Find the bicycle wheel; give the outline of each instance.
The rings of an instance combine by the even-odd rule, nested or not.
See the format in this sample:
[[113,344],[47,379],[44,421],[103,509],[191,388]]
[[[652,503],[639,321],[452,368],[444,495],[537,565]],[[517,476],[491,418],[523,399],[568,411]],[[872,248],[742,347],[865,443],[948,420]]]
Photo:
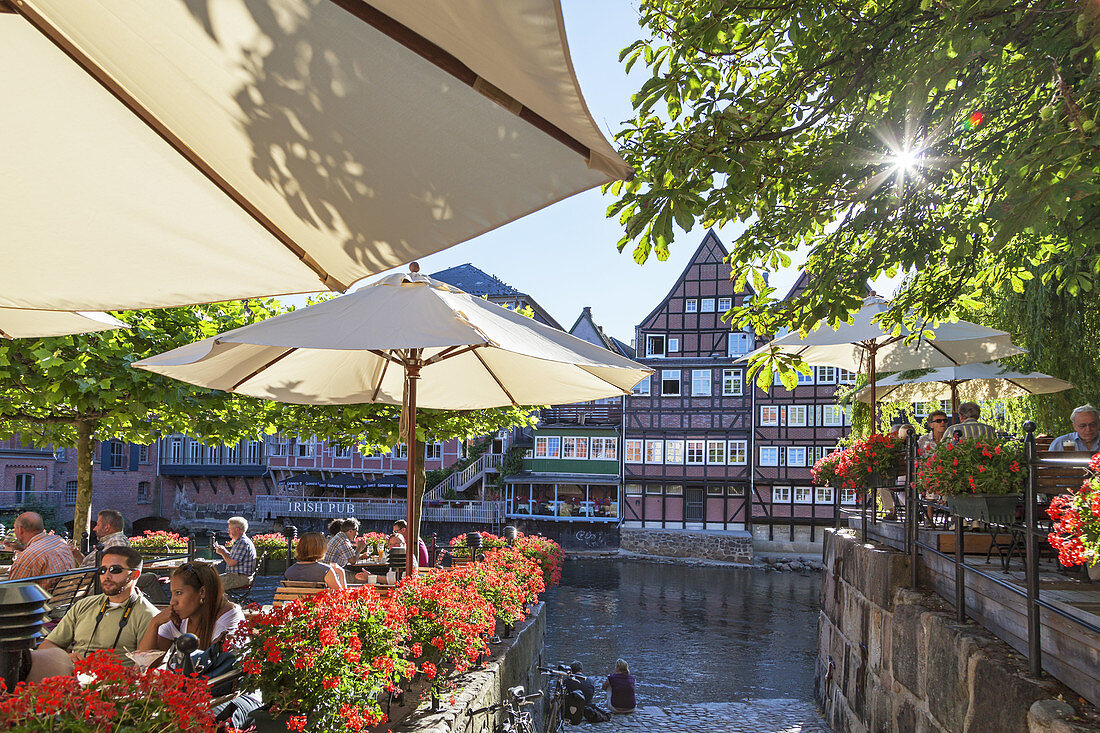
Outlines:
[[564,729],[564,721],[562,717],[562,697],[556,693],[549,703],[543,733],[561,733]]

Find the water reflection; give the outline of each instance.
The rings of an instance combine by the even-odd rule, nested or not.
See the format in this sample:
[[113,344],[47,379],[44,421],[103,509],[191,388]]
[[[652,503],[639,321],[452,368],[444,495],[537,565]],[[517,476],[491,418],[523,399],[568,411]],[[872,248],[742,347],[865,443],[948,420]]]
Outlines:
[[578,560],[565,563],[561,586],[549,593],[545,662],[581,660],[589,674],[609,674],[616,658],[626,658],[637,678],[640,705],[734,701],[756,698],[792,698],[811,701],[820,585],[820,576],[712,567],[690,567],[621,560]]

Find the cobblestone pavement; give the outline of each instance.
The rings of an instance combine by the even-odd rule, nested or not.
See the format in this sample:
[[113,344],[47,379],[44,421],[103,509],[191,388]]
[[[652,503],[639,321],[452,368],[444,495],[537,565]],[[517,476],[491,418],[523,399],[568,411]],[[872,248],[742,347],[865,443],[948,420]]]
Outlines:
[[694,731],[709,733],[829,733],[829,729],[812,704],[808,702],[789,699],[764,699],[744,702],[733,702],[675,705],[664,707],[640,707],[631,715],[613,715],[610,722],[593,725],[584,725],[583,729],[607,733],[621,731],[625,733],[653,733],[669,731]]

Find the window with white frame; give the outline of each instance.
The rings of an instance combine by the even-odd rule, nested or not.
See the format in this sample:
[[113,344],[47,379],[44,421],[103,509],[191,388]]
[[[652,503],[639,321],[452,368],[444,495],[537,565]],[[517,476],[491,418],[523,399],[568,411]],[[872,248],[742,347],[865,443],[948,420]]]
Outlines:
[[843,422],[843,412],[840,406],[836,405],[824,405],[822,408],[822,425],[831,427],[842,426]]
[[852,405],[847,405],[842,407],[843,417],[845,425],[850,425],[852,421]]
[[836,367],[830,366],[820,366],[816,368],[817,384],[836,384]]
[[195,465],[202,465],[204,452],[205,452],[203,444],[199,441],[191,438],[188,449],[188,463]]
[[762,405],[760,408],[760,424],[763,426],[779,426],[779,407],[775,405]]
[[793,427],[803,427],[807,425],[807,405],[791,405],[787,407],[787,425]]
[[710,369],[692,369],[692,396],[711,396],[712,392],[711,381],[711,377],[712,373]]
[[725,492],[725,487],[722,485],[708,485],[706,489],[706,493],[710,496],[723,496]]
[[779,465],[779,448],[775,446],[759,446],[760,465],[764,466],[774,467]]
[[741,396],[743,393],[743,374],[741,369],[723,369],[722,390],[723,396]]
[[723,465],[727,462],[725,453],[726,447],[726,441],[722,440],[707,440],[707,449],[706,462],[710,465]]
[[661,357],[665,356],[666,339],[664,335],[651,334],[646,336],[646,357]]
[[939,409],[945,412],[948,416],[952,416],[952,403],[950,399],[945,400],[940,400],[940,405]]
[[673,337],[668,338],[668,353],[675,353],[680,351],[680,342],[679,338]]
[[856,503],[857,495],[857,491],[854,489],[841,489],[841,504],[846,505],[853,505]]
[[169,462],[173,464],[181,464],[183,457],[183,439],[180,437],[173,437],[168,439],[168,450]]
[[146,464],[150,463],[149,456],[149,446],[145,445],[139,445],[139,463]]
[[624,441],[625,463],[638,464],[643,463],[643,441],[636,439],[629,439]]
[[749,353],[751,344],[750,334],[738,332],[734,332],[727,335],[727,356],[739,356]]
[[661,374],[662,384],[661,396],[679,396],[681,393],[680,370],[662,370]]
[[814,384],[814,377],[813,370],[814,369],[810,368],[810,374],[805,374],[801,372],[802,371],[797,372],[797,385],[810,385]]
[[617,440],[613,437],[597,437],[591,437],[591,458],[594,460],[618,460],[617,455]]
[[747,440],[730,440],[728,443],[728,463],[731,465],[746,465],[747,461]]
[[391,455],[393,459],[408,459],[408,446],[404,443],[400,443],[392,448]]
[[274,435],[266,437],[267,447],[267,452],[268,456],[277,457],[282,457],[287,455],[288,451],[288,443],[286,439],[278,435]]
[[703,440],[686,440],[686,464],[705,464],[705,448],[706,442]]
[[820,505],[829,505],[833,503],[834,499],[833,488],[829,486],[820,486],[815,487],[816,497],[816,503]]
[[800,504],[808,504],[812,503],[813,495],[812,487],[799,486],[793,488],[794,502]]
[[629,483],[625,485],[625,494],[629,496],[638,496],[642,495],[643,491],[641,484],[635,484]]
[[683,493],[683,485],[667,485],[665,488],[665,493],[670,496],[681,496]]
[[772,503],[790,503],[791,501],[792,487],[788,486],[773,486],[772,491]]
[[791,446],[786,449],[787,457],[786,465],[794,467],[802,467],[806,466],[806,448],[802,446]]
[[914,402],[914,413],[915,417],[923,419],[930,414],[929,403],[927,402]]
[[126,454],[126,446],[123,442],[114,441],[110,443],[110,468],[116,470],[121,469],[125,469],[128,465]]
[[223,463],[233,465],[237,465],[239,462],[239,443],[233,443],[224,445],[224,458]]
[[659,464],[663,463],[663,440],[646,440],[645,445],[645,464]]
[[34,482],[34,474],[30,473],[20,473],[15,475],[15,483],[14,485],[15,495],[14,499],[16,503],[20,503],[24,502],[33,494]]
[[560,457],[561,438],[556,436],[537,436],[535,439],[535,446],[534,457],[540,459],[556,459]]
[[138,494],[136,499],[140,502],[147,502],[151,499],[149,495],[150,489],[150,482],[138,482],[137,488]]
[[443,443],[437,442],[425,443],[425,460],[438,460],[442,458],[443,450]]
[[247,441],[245,445],[246,455],[245,453],[246,463],[252,465],[257,465],[262,463],[262,447],[263,443],[260,441]]
[[684,464],[684,440],[667,440],[665,443],[665,462],[669,464]]
[[[299,438],[296,444],[296,456],[300,458],[309,458],[314,456],[315,446],[311,441],[307,441]],[[396,453],[396,448],[394,450]]]
[[685,313],[694,313],[698,312],[698,303],[697,299],[687,299],[685,302]]
[[732,307],[732,298],[718,298],[718,310],[723,313],[730,310]]
[[744,496],[746,489],[744,485],[729,485],[727,488],[727,495],[732,497],[737,496]]
[[714,298],[703,298],[700,304],[700,308],[701,312],[715,312],[715,308],[716,302]]
[[221,446],[217,445],[206,445],[206,458],[205,460],[208,465],[215,465],[220,464]]
[[589,454],[589,443],[587,437],[564,437],[562,440],[562,458],[582,460],[587,459]]
[[648,375],[632,388],[632,394],[640,396],[650,396],[651,377]]
[[856,377],[856,373],[845,369],[837,369],[837,383],[842,384],[854,384]]

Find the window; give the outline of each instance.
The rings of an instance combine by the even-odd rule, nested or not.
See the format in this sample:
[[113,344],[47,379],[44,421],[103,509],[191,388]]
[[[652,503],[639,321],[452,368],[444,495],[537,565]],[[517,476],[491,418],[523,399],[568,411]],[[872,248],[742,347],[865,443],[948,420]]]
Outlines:
[[203,444],[195,439],[191,439],[189,444],[188,457],[188,463],[195,465],[202,464],[204,452],[205,452]]
[[726,457],[725,453],[726,443],[724,440],[709,440],[707,443],[707,448],[706,463],[710,465],[724,465],[726,461]]
[[632,394],[642,396],[650,396],[650,389],[651,381],[650,376],[647,375],[636,385],[632,388]]
[[594,460],[618,460],[617,455],[617,440],[613,437],[591,437],[591,458]]
[[587,437],[564,437],[562,440],[562,459],[588,459],[589,445]]
[[722,392],[724,396],[741,396],[743,393],[743,377],[742,370],[736,369],[723,369]]
[[54,457],[56,461],[61,462],[67,462],[67,453],[65,448],[59,448],[54,451]]
[[929,403],[925,402],[914,402],[914,416],[918,418],[925,418],[929,413]]
[[662,370],[662,396],[680,396],[680,370]]
[[150,489],[150,483],[142,481],[138,483],[137,490],[138,490],[138,494],[137,498],[139,502],[148,502],[150,499],[149,493]]
[[686,459],[687,464],[705,464],[705,441],[701,440],[688,440],[686,443]]
[[681,496],[683,493],[683,489],[682,485],[669,485],[665,487],[665,494],[672,496]]
[[126,454],[126,446],[123,442],[114,441],[110,443],[110,470],[116,470],[125,469],[129,466]]
[[139,448],[139,463],[144,464],[149,464],[149,446],[145,445],[141,445]]
[[64,500],[67,505],[75,505],[77,497],[78,485],[77,481],[71,480],[66,482],[65,487]]
[[760,424],[763,426],[779,426],[779,407],[774,405],[762,405],[760,408]]
[[772,489],[772,503],[791,503],[791,486],[774,486]]
[[651,357],[661,357],[665,356],[665,335],[648,335],[646,338],[646,356]]
[[642,494],[642,484],[629,484],[629,483],[625,485],[625,494],[629,496],[638,496]]
[[834,427],[843,425],[843,412],[840,406],[836,405],[824,405],[822,408],[822,424],[825,426],[832,426]]
[[692,396],[711,396],[712,391],[711,384],[711,370],[707,369],[694,369],[692,372]]
[[952,405],[951,400],[940,400],[940,410],[944,411],[948,416],[952,416]]
[[820,486],[815,488],[815,499],[817,504],[824,504],[829,505],[833,503],[834,499],[833,488],[828,486]]
[[728,463],[731,465],[746,465],[747,461],[747,440],[732,440],[728,442]]
[[820,384],[836,384],[836,368],[831,366],[819,366],[817,369],[817,382]]
[[732,308],[732,298],[718,298],[718,310],[724,313]]
[[179,437],[173,437],[168,440],[168,450],[169,462],[173,464],[180,464],[183,460],[183,439]]
[[225,457],[223,462],[226,464],[237,464],[239,461],[239,443],[225,445]]
[[247,441],[245,445],[245,463],[252,465],[257,465],[262,463],[262,442],[258,441]]
[[670,353],[679,352],[679,338],[668,338],[668,352]]
[[789,405],[787,411],[788,425],[792,427],[803,427],[807,425],[807,406],[803,405]]
[[684,440],[667,440],[665,443],[665,462],[669,464],[684,464]]
[[655,484],[645,484],[645,493],[649,495],[658,495],[662,494],[663,488],[661,485]]
[[274,457],[282,457],[287,455],[288,451],[288,444],[286,440],[277,435],[266,439],[268,446],[267,455]]
[[[442,458],[443,450],[443,444],[438,442],[425,443],[425,460],[438,460]],[[344,458],[348,456],[340,456]]]
[[698,312],[698,301],[695,299],[689,299],[685,301],[685,313],[694,313]]
[[772,446],[760,446],[759,450],[760,454],[760,466],[779,466],[779,452],[778,447]]
[[408,446],[404,443],[399,443],[391,449],[391,457],[395,459],[408,459]]
[[17,504],[25,502],[33,493],[34,478],[34,474],[28,473],[15,474],[15,495],[14,500]]
[[856,377],[856,373],[845,369],[837,369],[837,383],[842,384],[854,384]]
[[806,455],[807,451],[805,447],[791,446],[787,448],[787,465],[794,467],[802,467],[806,466]]
[[801,372],[797,372],[797,385],[810,385],[814,384],[814,378],[813,369],[811,366],[809,374],[804,374]]
[[807,504],[812,503],[812,499],[813,495],[811,487],[798,487],[794,487],[794,503]]
[[645,443],[645,464],[661,464],[663,461],[663,441],[659,440],[647,440]]
[[643,462],[643,440],[637,440],[629,439],[624,441],[625,459],[625,463],[639,464]]
[[220,450],[220,446],[216,445],[206,445],[206,463],[212,465],[219,463]]
[[705,298],[701,300],[701,312],[715,312],[715,298]]
[[531,459],[535,456],[534,455],[533,449],[525,449],[524,452],[523,458],[526,459]]
[[727,487],[727,494],[730,496],[744,496],[745,492],[745,486],[741,485],[731,485]]
[[749,353],[751,343],[749,334],[736,332],[728,334],[728,339],[727,356],[738,356]]
[[[314,456],[314,443],[299,439],[296,445],[296,456],[300,458],[310,458]],[[398,448],[394,447],[390,453],[395,457],[399,457],[397,454]]]
[[708,485],[706,492],[709,496],[723,496],[725,492],[725,487],[721,485]]
[[560,447],[561,439],[556,436],[541,436],[535,438],[535,450],[534,454],[535,458],[556,459],[560,457]]
[[857,491],[853,489],[843,489],[841,492],[841,504],[849,505],[853,505],[856,503]]

